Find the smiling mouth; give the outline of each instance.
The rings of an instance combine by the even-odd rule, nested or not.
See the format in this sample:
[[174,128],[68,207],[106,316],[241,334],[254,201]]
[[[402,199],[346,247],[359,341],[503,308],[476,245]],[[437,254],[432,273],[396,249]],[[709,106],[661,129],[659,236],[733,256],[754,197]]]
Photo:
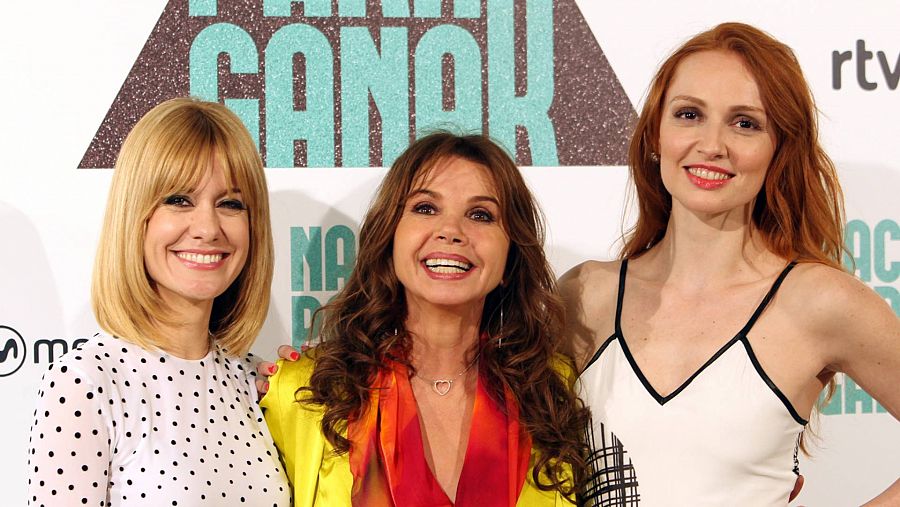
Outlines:
[[186,252],[177,252],[176,256],[184,260],[198,264],[214,264],[219,262],[224,258],[225,254],[220,253],[216,254],[201,254]]
[[462,273],[467,272],[472,268],[471,264],[461,261],[449,259],[442,259],[436,258],[434,259],[427,259],[424,263],[427,269],[433,273],[446,274]]
[[723,181],[734,177],[734,175],[702,168],[692,167],[686,167],[686,170],[692,175],[698,178],[715,181]]

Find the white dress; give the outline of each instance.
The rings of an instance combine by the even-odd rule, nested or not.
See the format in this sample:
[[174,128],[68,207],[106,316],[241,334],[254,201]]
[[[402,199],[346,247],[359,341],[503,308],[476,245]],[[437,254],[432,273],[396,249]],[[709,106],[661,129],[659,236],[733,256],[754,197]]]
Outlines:
[[150,351],[115,337],[97,336],[53,362],[43,377],[29,441],[28,462],[28,505],[63,506],[190,506],[211,505],[290,506],[290,488],[259,407],[252,355],[241,358],[229,357],[216,346],[201,360],[186,360],[158,351]]
[[591,409],[593,422],[587,437],[592,448],[590,482],[582,496],[585,505],[607,507],[786,506],[797,475],[797,439],[806,423],[762,368],[754,353],[748,334],[794,265],[790,264],[778,278],[747,324],[682,385],[667,396],[660,395],[649,382],[632,355],[621,328],[621,315],[627,260],[621,268],[614,334],[604,342],[580,376],[581,396]]

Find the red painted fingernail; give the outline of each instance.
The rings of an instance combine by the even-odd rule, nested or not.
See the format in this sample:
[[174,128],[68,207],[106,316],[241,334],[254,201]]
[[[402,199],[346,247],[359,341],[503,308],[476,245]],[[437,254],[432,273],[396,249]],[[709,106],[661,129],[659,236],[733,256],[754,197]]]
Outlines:
[[268,383],[270,382],[265,382],[263,386],[262,392],[266,393],[267,392],[268,392],[270,384]]
[[268,369],[268,370],[270,374],[274,374],[277,368],[276,365],[272,364]]
[[292,351],[290,355],[291,360],[297,360],[299,357],[299,353],[295,351]]

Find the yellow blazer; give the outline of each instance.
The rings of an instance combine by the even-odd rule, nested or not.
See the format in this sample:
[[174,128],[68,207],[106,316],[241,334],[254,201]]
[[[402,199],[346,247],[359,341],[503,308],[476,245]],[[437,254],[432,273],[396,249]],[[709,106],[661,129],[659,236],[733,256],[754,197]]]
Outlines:
[[[295,392],[299,387],[307,386],[314,367],[314,361],[306,354],[302,354],[300,359],[294,362],[278,362],[278,372],[269,379],[269,390],[261,402],[270,431],[286,468],[286,472],[293,489],[294,507],[333,506],[337,507],[350,506],[353,478],[350,470],[348,453],[335,455],[331,444],[321,432],[322,408],[295,401]],[[555,491],[542,491],[534,485],[530,470],[517,503],[517,507],[562,507],[572,505],[567,499]],[[531,463],[534,464],[536,451],[532,450]]]

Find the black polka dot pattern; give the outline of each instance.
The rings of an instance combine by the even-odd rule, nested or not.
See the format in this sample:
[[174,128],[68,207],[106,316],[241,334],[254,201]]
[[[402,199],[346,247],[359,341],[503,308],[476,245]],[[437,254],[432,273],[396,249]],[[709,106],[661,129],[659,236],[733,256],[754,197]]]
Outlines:
[[117,338],[96,337],[51,364],[42,380],[29,440],[28,461],[28,504],[36,506],[187,506],[210,505],[287,506],[291,503],[288,483],[257,402],[254,357],[232,358],[217,348],[200,360],[185,360],[160,352],[151,352]]

